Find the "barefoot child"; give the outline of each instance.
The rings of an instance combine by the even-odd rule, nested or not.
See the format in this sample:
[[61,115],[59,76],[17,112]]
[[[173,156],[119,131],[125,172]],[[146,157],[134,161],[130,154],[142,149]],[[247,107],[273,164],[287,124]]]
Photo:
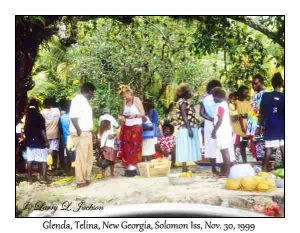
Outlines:
[[[110,165],[111,176],[114,176],[114,168],[116,160],[116,154],[114,148],[114,141],[115,141],[113,129],[112,131],[111,126],[111,122],[107,120],[102,120],[99,127],[100,143],[100,150],[102,150],[104,158]],[[103,179],[105,176],[105,167],[103,167],[101,169]]]
[[221,177],[226,177],[229,175],[230,167],[230,158],[229,149],[232,144],[232,131],[230,118],[228,104],[225,99],[226,98],[226,94],[224,90],[219,87],[217,87],[212,90],[212,94],[215,102],[219,104],[217,108],[216,114],[214,118],[214,128],[212,132],[212,138],[216,139],[218,148],[222,154],[223,164],[221,171],[219,175]]

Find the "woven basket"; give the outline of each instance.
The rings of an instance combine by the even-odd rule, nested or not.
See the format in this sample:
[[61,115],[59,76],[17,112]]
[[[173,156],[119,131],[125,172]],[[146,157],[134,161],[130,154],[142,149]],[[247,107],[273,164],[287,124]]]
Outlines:
[[147,162],[139,163],[138,166],[140,174],[140,176],[145,177],[161,177],[168,176],[169,172],[170,172],[171,162],[172,161],[163,161],[161,162]]

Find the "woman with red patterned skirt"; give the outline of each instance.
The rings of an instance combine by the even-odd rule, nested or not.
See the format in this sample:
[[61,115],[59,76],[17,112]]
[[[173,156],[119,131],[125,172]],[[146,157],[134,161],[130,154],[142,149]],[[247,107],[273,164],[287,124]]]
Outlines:
[[126,169],[124,176],[128,177],[132,177],[137,174],[136,169],[137,163],[141,162],[142,152],[142,136],[143,132],[142,125],[142,119],[145,115],[144,109],[141,100],[137,97],[134,96],[130,88],[126,86],[121,86],[119,90],[119,94],[123,97],[124,101],[123,102],[124,109],[123,110],[123,114],[118,116],[119,119],[122,123],[120,137],[120,156],[122,160],[123,165]]

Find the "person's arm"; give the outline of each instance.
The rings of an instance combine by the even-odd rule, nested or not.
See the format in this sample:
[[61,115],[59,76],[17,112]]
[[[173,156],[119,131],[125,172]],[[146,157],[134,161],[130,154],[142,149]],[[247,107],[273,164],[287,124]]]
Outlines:
[[163,151],[161,147],[160,143],[157,143],[155,146],[156,151],[159,152],[159,153],[165,155],[163,156],[168,156],[168,153]]
[[136,97],[135,102],[140,113],[139,114],[135,114],[138,116],[135,116],[141,118],[145,116],[145,113],[143,105],[141,101],[138,97]]
[[77,135],[80,136],[82,132],[79,125],[78,120],[78,118],[71,118],[71,121],[75,128],[77,132]]
[[248,113],[244,114],[240,114],[239,116],[241,116],[238,118],[243,119],[247,119],[248,117]]
[[151,125],[152,126],[147,125],[143,125],[143,130],[146,131],[151,131],[155,128]]
[[78,120],[81,114],[80,111],[81,105],[80,100],[75,97],[72,101],[71,103],[69,115],[70,117],[70,119],[76,130],[77,131],[77,135],[80,136],[82,132],[79,125]]
[[224,107],[223,109],[220,105],[218,108],[218,114],[217,112],[218,119],[212,132],[212,135],[211,135],[213,139],[216,139],[216,133],[219,128],[221,125],[223,121],[224,111]]
[[45,119],[44,118],[41,114],[39,119],[38,117],[37,120],[38,121],[40,126],[41,126],[40,130],[41,130],[42,137],[45,143],[45,145],[48,149],[49,148],[49,144],[46,133]]
[[187,103],[183,102],[180,106],[181,116],[182,114],[183,122],[184,122],[186,127],[187,127],[189,133],[189,137],[193,137],[193,133],[191,128],[190,123],[187,118]]
[[258,128],[256,130],[256,135],[260,135],[264,130],[265,113],[266,107],[266,101],[264,97],[266,95],[263,95],[260,106],[260,113],[258,117]]
[[211,121],[215,120],[207,114],[206,115],[205,109],[203,103],[201,103],[200,106],[200,116],[207,120]]
[[44,129],[41,131],[44,142],[45,142],[45,145],[48,149],[49,147],[49,143],[46,135],[46,131]]
[[119,124],[118,123],[114,117],[112,117],[112,121],[113,121],[112,123],[113,127],[117,128],[115,129],[119,128]]
[[156,109],[153,109],[152,112],[152,119],[150,119],[152,123],[153,122],[156,126],[158,123],[158,114]]

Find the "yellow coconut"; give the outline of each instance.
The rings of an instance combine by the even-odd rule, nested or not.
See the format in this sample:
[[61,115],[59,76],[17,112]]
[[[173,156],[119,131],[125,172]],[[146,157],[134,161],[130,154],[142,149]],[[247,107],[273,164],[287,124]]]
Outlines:
[[270,174],[266,172],[259,172],[257,175],[257,176],[262,177],[270,177]]
[[241,188],[241,179],[232,179],[228,178],[227,180],[226,178],[225,188],[229,190],[237,190]]
[[265,183],[259,183],[256,188],[258,191],[264,192],[269,191],[269,185]]
[[247,191],[251,191],[255,190],[257,185],[257,181],[256,181],[255,177],[251,176],[250,177],[246,177],[241,180],[242,188],[243,190]]

